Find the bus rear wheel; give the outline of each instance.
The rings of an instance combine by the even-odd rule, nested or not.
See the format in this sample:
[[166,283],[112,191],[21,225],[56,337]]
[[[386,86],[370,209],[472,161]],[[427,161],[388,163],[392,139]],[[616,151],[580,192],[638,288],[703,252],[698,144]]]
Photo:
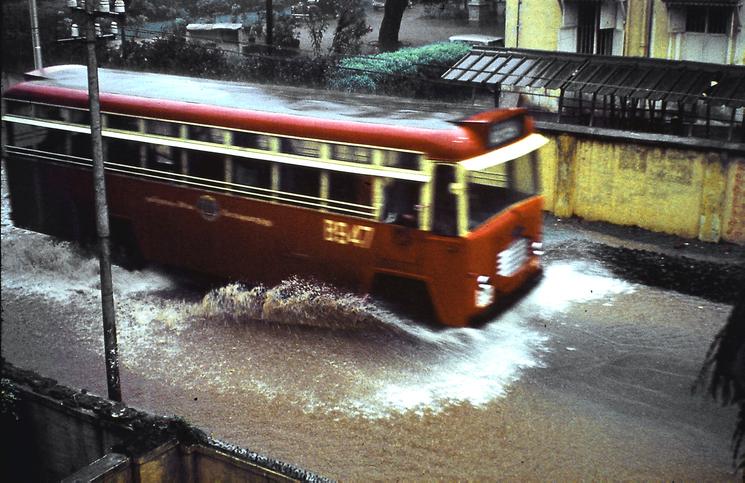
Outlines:
[[437,318],[427,286],[424,281],[387,274],[377,274],[373,281],[371,293],[374,298],[382,302],[390,309],[396,313],[415,320],[433,325],[437,325]]

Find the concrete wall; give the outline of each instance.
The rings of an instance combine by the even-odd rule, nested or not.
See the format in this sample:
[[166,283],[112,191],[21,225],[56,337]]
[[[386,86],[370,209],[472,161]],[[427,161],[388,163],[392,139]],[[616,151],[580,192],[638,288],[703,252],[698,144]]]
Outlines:
[[507,0],[505,6],[505,46],[529,49],[550,50],[557,50],[559,32],[562,22],[560,5],[558,1],[532,0]]
[[[0,481],[122,482],[145,482],[182,481],[186,482],[207,481],[238,482],[248,481],[279,482],[312,480],[322,482],[327,480],[297,467],[208,438],[204,433],[178,419],[153,416],[104,399],[57,385],[55,381],[4,363],[2,369],[4,399],[0,419],[0,432],[4,445],[0,458]],[[15,395],[11,404],[5,393],[9,387]]]
[[553,141],[540,151],[542,166],[542,184],[546,201],[546,209],[561,217],[578,216],[589,220],[636,226],[654,231],[707,241],[724,241],[745,244],[745,148],[743,144],[685,141],[669,136],[639,135],[616,131],[539,122],[539,129]]

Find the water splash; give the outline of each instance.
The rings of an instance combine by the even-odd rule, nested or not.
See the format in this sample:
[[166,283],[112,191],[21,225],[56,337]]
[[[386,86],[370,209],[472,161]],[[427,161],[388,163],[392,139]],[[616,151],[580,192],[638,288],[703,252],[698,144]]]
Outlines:
[[[93,255],[82,250],[76,245],[47,236],[11,227],[2,237],[2,256],[3,288],[14,289],[29,293],[39,294],[58,301],[68,301],[75,295],[97,296],[100,287],[99,262]],[[154,271],[129,271],[117,266],[112,266],[115,297],[129,296],[139,293],[158,290],[166,290],[174,285],[170,278]]]
[[598,300],[605,300],[606,306],[612,305],[611,301],[614,296],[633,292],[636,287],[632,284],[614,277],[600,265],[596,263],[572,261],[560,261],[549,264],[544,270],[544,276],[539,286],[526,297],[522,304],[528,305],[544,317],[550,318],[556,314],[564,312],[575,306]]
[[[459,404],[484,405],[500,397],[527,369],[539,367],[548,341],[536,320],[563,318],[574,308],[595,300],[611,305],[614,297],[633,291],[635,286],[613,278],[595,263],[555,262],[546,267],[543,282],[511,310],[479,328],[434,329],[393,314],[368,297],[342,292],[329,286],[292,278],[272,287],[229,284],[210,291],[199,301],[164,299],[157,294],[164,289],[179,293],[178,283],[155,271],[130,272],[114,266],[115,297],[122,362],[132,369],[183,387],[235,394],[258,394],[270,401],[279,396],[310,412],[317,411],[348,417],[384,418],[399,412],[429,413]],[[72,328],[92,350],[100,350],[100,308],[97,303],[99,282],[97,259],[72,245],[5,225],[6,201],[3,197],[2,290],[44,297],[56,303],[74,304],[79,315]]]

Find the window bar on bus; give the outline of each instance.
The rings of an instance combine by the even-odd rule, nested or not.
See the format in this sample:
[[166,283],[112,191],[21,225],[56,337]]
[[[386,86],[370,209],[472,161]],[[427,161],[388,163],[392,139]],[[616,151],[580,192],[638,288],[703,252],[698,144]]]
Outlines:
[[429,181],[425,182],[420,192],[420,199],[419,203],[420,207],[419,212],[419,221],[421,230],[431,231],[432,217],[432,211],[434,208],[434,191],[433,187],[434,177],[434,162],[428,159],[421,158],[420,165],[420,169],[426,173],[429,177]]
[[[373,189],[372,198],[374,210],[374,220],[381,220],[384,198],[384,179],[376,175],[373,179]],[[375,148],[372,153],[372,161],[373,167],[381,167],[383,164],[383,152]]]
[[319,188],[320,202],[321,206],[320,208],[322,212],[328,211],[327,210],[329,195],[329,174],[327,170],[321,170],[320,175],[320,184]]
[[[155,169],[138,167],[119,163],[106,162],[107,171],[139,176],[145,178],[175,183],[179,183],[202,188],[217,190],[223,190],[251,197],[268,199],[273,198],[286,202],[314,208],[318,208],[320,200],[318,197],[282,192],[274,192],[268,189],[241,185],[165,171]],[[23,148],[11,147],[11,151],[19,155],[31,156],[36,159],[42,159],[90,168],[91,164],[90,159],[73,156]],[[330,200],[329,211],[371,219],[374,215],[374,208],[371,206],[339,201]]]
[[[139,143],[140,151],[140,168],[146,168],[147,164],[147,145],[144,143]],[[143,135],[145,132],[145,120],[141,118],[137,119],[138,129],[138,134]]]
[[[65,137],[65,153],[69,155],[73,155],[73,133],[67,130]],[[64,123],[71,124],[70,111],[64,108],[61,113],[62,120]]]
[[456,167],[456,181],[455,186],[456,190],[457,214],[457,223],[459,236],[465,236],[468,232],[468,210],[467,187],[467,170],[459,164]]
[[[227,183],[231,183],[233,180],[233,156],[229,155],[225,157],[224,170],[224,178]],[[232,146],[232,132],[228,130],[223,130],[223,144],[228,147]]]
[[[188,175],[188,167],[189,159],[191,155],[190,151],[183,149],[179,150],[180,171],[182,175]],[[186,125],[182,124],[177,126],[178,128],[178,136],[180,141],[184,141],[188,140],[188,129]],[[174,148],[171,146],[171,157],[172,159],[174,154],[173,152]]]
[[[326,207],[328,204],[330,183],[329,182],[329,174],[328,170],[320,170],[320,184],[319,188],[321,201],[321,211],[327,211]],[[325,161],[327,162],[331,160],[331,150],[328,143],[319,143],[319,148],[318,157],[321,161]]]

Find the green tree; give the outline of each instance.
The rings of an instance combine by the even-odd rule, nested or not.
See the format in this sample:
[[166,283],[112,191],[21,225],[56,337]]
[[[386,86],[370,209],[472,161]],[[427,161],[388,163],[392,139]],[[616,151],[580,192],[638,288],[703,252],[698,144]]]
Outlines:
[[319,56],[321,53],[323,35],[328,27],[328,20],[321,10],[321,9],[314,5],[310,5],[307,11],[307,14],[304,19],[304,23],[308,29],[314,53],[315,56]]
[[339,2],[338,9],[338,20],[334,35],[332,42],[331,51],[336,54],[356,54],[360,53],[362,44],[362,37],[368,32],[368,26],[366,22],[366,15],[362,0],[350,0]]

